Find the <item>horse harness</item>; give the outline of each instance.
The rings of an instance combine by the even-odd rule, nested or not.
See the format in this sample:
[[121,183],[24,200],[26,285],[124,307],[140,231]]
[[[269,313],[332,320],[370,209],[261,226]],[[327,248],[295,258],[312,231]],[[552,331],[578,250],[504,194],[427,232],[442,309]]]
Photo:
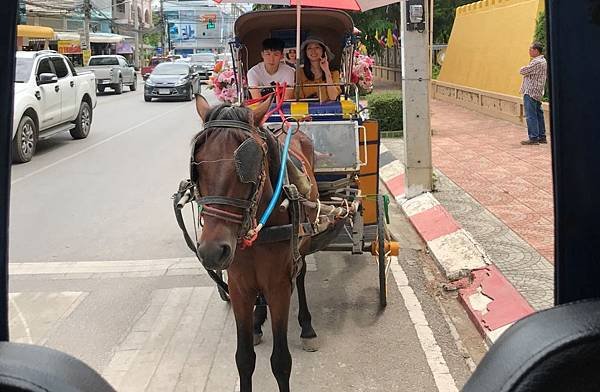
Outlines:
[[[242,130],[248,136],[234,152],[234,163],[239,180],[243,183],[253,183],[250,199],[244,199],[215,195],[203,195],[198,186],[198,175],[195,167],[203,162],[195,162],[194,154],[196,147],[196,142],[192,148],[190,164],[190,180],[181,185],[179,191],[173,196],[176,216],[179,225],[182,230],[188,246],[199,257],[197,251],[197,243],[190,238],[181,215],[181,211],[176,205],[187,191],[192,192],[193,198],[200,207],[199,220],[204,216],[208,216],[228,222],[242,225],[238,237],[238,242],[243,244],[244,240],[256,226],[256,216],[258,208],[259,198],[262,193],[268,172],[266,168],[267,142],[268,135],[264,131],[255,128],[244,122],[233,120],[213,120],[205,123],[203,129],[196,140],[210,128],[235,129]],[[299,250],[299,237],[308,236],[314,234],[312,223],[300,223],[301,209],[301,196],[294,184],[286,184],[283,189],[290,202],[288,210],[290,214],[290,224],[275,226],[267,226],[262,229],[256,239],[257,244],[279,242],[287,240],[291,241],[293,264],[291,279],[295,279],[300,271],[302,259]],[[208,270],[209,275],[221,288],[227,291],[227,285],[216,272]],[[217,206],[228,206],[243,210],[242,214],[222,209]],[[281,148],[280,142],[276,141],[277,145]],[[255,158],[260,155],[260,159]]]
[[[257,137],[254,128],[245,122],[233,120],[214,120],[205,123],[204,127],[200,135],[208,130],[213,128],[234,129],[240,129],[249,136],[235,151],[233,157],[238,178],[243,183],[253,183],[250,199],[233,198],[224,196],[204,195],[197,185],[194,188],[196,201],[201,208],[200,216],[208,216],[232,223],[241,225],[240,231],[238,235],[238,242],[241,242],[251,229],[256,226],[256,214],[258,207],[258,199],[263,190],[266,177],[265,159],[267,148],[265,140],[267,136],[261,134]],[[198,184],[198,178],[196,166],[202,163],[194,161],[194,151],[196,147],[195,144],[191,155],[190,170],[190,177],[193,184]],[[243,214],[235,213],[215,206],[229,206],[244,210]],[[261,159],[256,159],[257,155]]]

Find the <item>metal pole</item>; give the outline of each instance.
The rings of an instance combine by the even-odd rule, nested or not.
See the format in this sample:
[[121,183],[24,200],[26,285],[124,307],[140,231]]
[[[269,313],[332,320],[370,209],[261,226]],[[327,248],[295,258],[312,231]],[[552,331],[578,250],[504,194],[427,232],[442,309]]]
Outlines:
[[[0,114],[0,341],[9,341],[8,294],[9,228],[10,204],[11,174],[11,150],[13,119],[12,110],[2,110]],[[5,23],[0,24],[0,54],[5,58],[0,63],[0,75],[4,75],[0,80],[0,107],[13,109],[15,59],[16,25],[17,9],[18,4],[17,0],[8,0],[3,3],[3,7],[0,7],[0,17]]]
[[90,43],[89,29],[91,16],[91,0],[84,0],[84,24],[83,28],[84,32],[84,38],[85,50],[91,50]]
[[132,0],[132,13],[134,30],[135,46],[135,53],[136,51],[135,60],[135,65],[141,69],[140,58],[141,53],[139,48],[140,44],[139,35],[139,25],[137,7],[137,0]]
[[169,28],[168,27],[165,22],[164,11],[163,5],[164,1],[165,0],[160,0],[160,14],[161,32],[161,47],[163,51],[163,56],[165,53],[165,47],[166,49],[165,42],[165,28]]
[[[432,165],[429,96],[430,75],[431,71],[430,62],[429,26],[428,17],[429,1],[409,0],[401,2],[401,13],[402,35],[401,40],[402,70],[403,117],[405,148],[405,193],[408,199],[432,190]],[[411,21],[408,15],[410,8],[416,6],[413,10],[413,15],[422,9],[423,22],[418,24]]]

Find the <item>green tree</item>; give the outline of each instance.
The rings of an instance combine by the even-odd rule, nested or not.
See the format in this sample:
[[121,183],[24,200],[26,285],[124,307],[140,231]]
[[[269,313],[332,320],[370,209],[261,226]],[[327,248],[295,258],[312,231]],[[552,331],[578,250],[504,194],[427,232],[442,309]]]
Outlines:
[[369,54],[380,54],[384,49],[375,38],[377,32],[380,38],[387,35],[388,29],[397,29],[400,24],[400,3],[395,3],[386,7],[382,7],[363,12],[352,13],[351,15],[355,25],[362,32],[361,36],[361,40],[365,45]]
[[460,6],[475,2],[478,0],[434,0],[433,25],[433,42],[437,44],[447,44],[451,33],[455,17],[456,8]]
[[161,35],[164,28],[162,21],[158,12],[153,12],[152,15],[154,27],[149,30],[145,30],[143,34],[143,40],[144,44],[153,46],[154,48],[161,46]]
[[536,20],[536,27],[534,35],[534,41],[539,42],[544,46],[545,50],[547,50],[546,24],[546,19],[545,12],[541,12],[538,16]]

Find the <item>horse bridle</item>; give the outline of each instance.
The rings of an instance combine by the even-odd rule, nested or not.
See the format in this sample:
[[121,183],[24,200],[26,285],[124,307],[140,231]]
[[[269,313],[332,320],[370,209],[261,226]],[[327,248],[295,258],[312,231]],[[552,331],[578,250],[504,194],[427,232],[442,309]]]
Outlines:
[[[238,242],[241,242],[246,235],[256,226],[256,215],[258,207],[259,197],[262,192],[267,174],[265,166],[266,146],[266,135],[261,135],[259,131],[247,123],[235,120],[214,120],[206,122],[199,136],[211,128],[230,129],[238,129],[244,131],[248,136],[245,141],[251,138],[261,147],[262,151],[261,164],[262,168],[257,180],[254,184],[251,195],[249,199],[231,198],[232,197],[209,195],[203,196],[198,184],[195,172],[195,166],[203,162],[195,162],[194,151],[192,151],[191,163],[190,167],[192,180],[195,184],[196,201],[200,208],[200,219],[204,216],[209,216],[227,222],[242,225],[238,237]],[[214,206],[229,206],[244,210],[243,214],[233,212]]]

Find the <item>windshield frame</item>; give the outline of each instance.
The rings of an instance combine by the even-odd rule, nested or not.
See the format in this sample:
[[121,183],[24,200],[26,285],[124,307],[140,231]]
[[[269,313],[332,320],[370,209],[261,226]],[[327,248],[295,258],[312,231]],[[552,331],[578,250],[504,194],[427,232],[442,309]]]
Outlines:
[[[171,75],[176,76],[174,75],[186,76],[190,74],[190,66],[186,63],[181,63],[168,62],[162,63],[157,65],[152,72],[152,75]],[[176,71],[176,68],[180,68],[182,71],[185,67],[185,73],[180,73]],[[169,70],[169,68],[174,69],[170,72],[164,72]]]

